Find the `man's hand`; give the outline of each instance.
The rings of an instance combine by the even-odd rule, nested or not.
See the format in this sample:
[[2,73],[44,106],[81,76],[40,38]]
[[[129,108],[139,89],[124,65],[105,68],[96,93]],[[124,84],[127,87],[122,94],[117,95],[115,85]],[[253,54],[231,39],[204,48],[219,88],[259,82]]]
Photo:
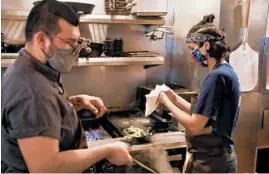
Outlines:
[[104,145],[109,149],[107,158],[106,159],[111,163],[115,165],[121,166],[122,165],[128,165],[132,164],[132,158],[128,151],[128,145],[125,143],[121,142],[117,142],[115,143]]
[[96,116],[97,118],[102,117],[105,113],[107,109],[106,108],[103,101],[100,98],[92,96],[86,95],[79,95],[70,97],[71,102],[74,106],[77,111],[83,109],[83,108],[88,109],[93,112]]

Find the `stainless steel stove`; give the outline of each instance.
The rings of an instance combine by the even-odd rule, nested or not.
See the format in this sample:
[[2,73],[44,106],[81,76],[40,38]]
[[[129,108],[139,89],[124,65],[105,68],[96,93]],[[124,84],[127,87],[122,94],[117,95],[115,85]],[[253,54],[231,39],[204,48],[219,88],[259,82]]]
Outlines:
[[[113,112],[108,113],[100,119],[95,119],[95,116],[88,110],[82,110],[78,112],[79,117],[81,118],[82,124],[87,134],[88,141],[94,141],[102,139],[108,139],[120,137],[124,137],[123,130],[131,126],[137,127],[145,131],[148,131],[153,134],[158,133],[174,132],[181,131],[185,131],[179,129],[176,120],[170,115],[168,111],[161,109],[159,109],[147,117],[146,117],[144,113],[145,101],[145,94],[147,94],[154,88],[149,86],[146,87],[142,86],[138,87],[137,94],[137,99],[136,104],[134,107],[127,109],[123,111]],[[119,167],[112,165],[107,161],[103,160],[90,168],[87,172],[98,173],[147,173],[149,172],[136,165],[130,167],[125,166]],[[179,94],[185,94],[186,99],[193,95],[197,95],[197,93],[183,88],[181,88],[175,91]],[[171,149],[167,152],[172,155],[179,154],[185,154],[185,150],[179,149]],[[170,165],[178,167],[183,165],[184,158],[180,161],[172,161]],[[137,142],[140,143],[148,143],[146,142]]]

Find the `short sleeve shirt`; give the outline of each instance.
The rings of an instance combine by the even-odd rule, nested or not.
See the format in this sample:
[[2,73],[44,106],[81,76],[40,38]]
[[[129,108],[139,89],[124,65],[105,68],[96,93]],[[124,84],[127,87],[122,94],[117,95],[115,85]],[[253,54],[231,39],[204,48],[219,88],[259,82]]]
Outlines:
[[60,151],[76,149],[82,138],[82,128],[73,106],[69,100],[62,86],[59,73],[47,65],[34,58],[24,49],[19,52],[19,56],[15,62],[8,67],[2,79],[1,113],[2,117],[1,132],[1,155],[2,163],[5,163],[7,167],[1,172],[28,172],[28,169],[18,145],[17,139],[38,136],[42,136],[54,138],[59,140],[59,145]]
[[224,63],[217,66],[206,78],[203,83],[198,100],[195,106],[194,113],[199,114],[205,116],[209,118],[209,120],[206,126],[213,125],[213,133],[214,133],[222,137],[225,142],[230,145],[230,151],[234,150],[233,149],[233,142],[231,136],[232,132],[236,125],[238,118],[239,111],[240,105],[240,95],[241,95],[239,82],[238,77],[232,67],[228,63]]

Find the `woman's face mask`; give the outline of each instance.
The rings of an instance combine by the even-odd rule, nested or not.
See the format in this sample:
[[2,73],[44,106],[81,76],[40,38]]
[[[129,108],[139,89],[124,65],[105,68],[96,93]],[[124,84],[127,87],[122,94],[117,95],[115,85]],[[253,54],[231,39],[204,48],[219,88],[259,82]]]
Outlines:
[[207,67],[208,66],[207,59],[208,56],[203,55],[199,49],[197,49],[199,48],[195,49],[191,52],[190,57],[192,59],[198,64],[199,64],[203,67]]
[[[192,51],[190,57],[192,59],[198,64],[199,64],[203,67],[208,67],[208,62],[207,60],[208,56],[208,52],[209,46],[207,43],[207,49],[205,45],[206,41],[214,40],[218,39],[222,39],[222,36],[221,38],[207,34],[205,34],[197,32],[198,33],[189,33],[187,36],[186,42],[189,44],[189,47]],[[202,47],[198,46],[202,43],[203,46]],[[197,44],[198,42],[199,44],[199,45]],[[201,51],[202,49],[202,53]]]

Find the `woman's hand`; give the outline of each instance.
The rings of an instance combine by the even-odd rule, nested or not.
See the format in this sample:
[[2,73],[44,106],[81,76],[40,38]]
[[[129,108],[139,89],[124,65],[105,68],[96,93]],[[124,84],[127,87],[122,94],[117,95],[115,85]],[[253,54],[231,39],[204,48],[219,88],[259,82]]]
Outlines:
[[171,89],[170,90],[170,87],[168,91],[165,91],[165,93],[170,100],[171,101],[174,103],[175,103],[176,97],[177,94]]
[[157,101],[158,102],[165,105],[167,101],[169,101],[170,100],[166,93],[162,91],[159,93],[159,95]]

